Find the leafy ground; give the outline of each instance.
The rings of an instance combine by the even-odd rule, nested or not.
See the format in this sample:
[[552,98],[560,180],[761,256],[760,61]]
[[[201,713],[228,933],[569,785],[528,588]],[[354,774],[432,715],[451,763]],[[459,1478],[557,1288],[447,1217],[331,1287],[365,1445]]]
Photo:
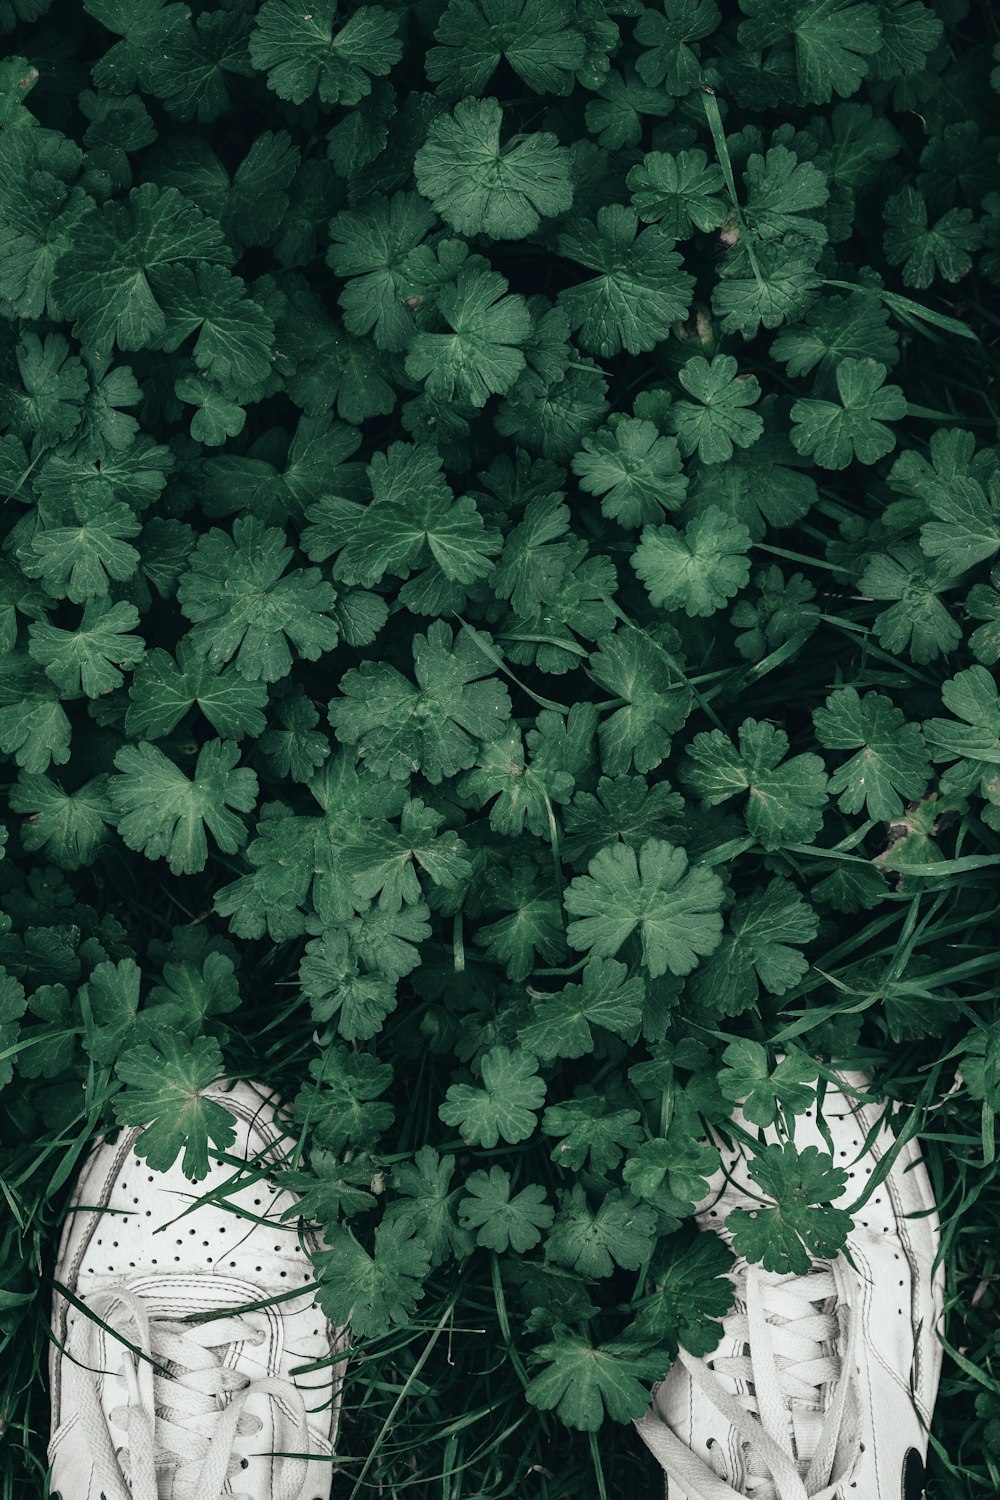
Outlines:
[[[1000,46],[992,8],[959,0],[659,0],[391,0],[375,5],[242,0],[0,0],[0,484],[0,735],[5,829],[0,926],[0,1473],[4,1500],[46,1493],[48,1310],[55,1240],[80,1154],[96,1132],[137,1123],[151,1168],[182,1160],[193,1181],[232,1136],[199,1091],[223,1072],[266,1080],[287,1100],[296,1186],[331,1247],[316,1264],[321,1305],[356,1334],[345,1404],[337,1493],[447,1500],[659,1495],[659,1478],[630,1427],[681,1344],[704,1351],[727,1304],[727,1252],[691,1218],[716,1157],[704,1130],[747,1094],[762,1127],[809,1109],[836,1058],[871,1069],[872,1095],[921,1137],[941,1209],[948,1285],[944,1378],[932,1435],[931,1500],[995,1495],[1000,1487],[997,889],[1000,848],[1000,451],[996,402]],[[749,1258],[799,1268],[822,1249],[813,1212],[836,1188],[832,1160],[795,1174],[773,1146],[761,1151],[759,1180],[797,1232],[778,1243],[763,1216],[739,1241]]]

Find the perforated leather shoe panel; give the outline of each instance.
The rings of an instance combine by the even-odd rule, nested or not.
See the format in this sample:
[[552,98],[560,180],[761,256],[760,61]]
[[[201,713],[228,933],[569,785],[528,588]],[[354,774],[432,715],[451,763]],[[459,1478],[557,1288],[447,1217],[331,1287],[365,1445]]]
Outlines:
[[[841,1500],[921,1500],[927,1440],[924,1426],[930,1424],[940,1376],[942,1351],[937,1335],[943,1308],[944,1270],[931,1271],[939,1240],[939,1224],[930,1183],[917,1143],[911,1140],[866,1204],[856,1212],[848,1246],[860,1276],[853,1316],[859,1320],[861,1334],[855,1379],[863,1413],[864,1447],[857,1470]],[[728,1473],[741,1474],[741,1454],[724,1419],[702,1394],[686,1369],[678,1363],[654,1392],[653,1404],[637,1427],[655,1453],[657,1423],[663,1423],[708,1465],[711,1443],[721,1444]],[[847,1184],[832,1206],[846,1207],[856,1199],[896,1139],[886,1125],[877,1128],[882,1106],[860,1105],[841,1090],[829,1086],[822,1112],[832,1138],[834,1163],[848,1173]],[[732,1243],[724,1222],[733,1208],[758,1209],[761,1201],[747,1170],[751,1153],[716,1136],[723,1164],[696,1212],[699,1224]],[[799,1151],[813,1145],[826,1155],[830,1149],[811,1112],[794,1120],[794,1143]],[[743,1347],[725,1336],[705,1362],[741,1356]],[[841,1071],[840,1078],[863,1093],[868,1081],[864,1074]],[[674,1480],[664,1487],[669,1500],[692,1500]],[[734,1378],[723,1382],[736,1398],[747,1397],[749,1387]],[[732,1117],[754,1138],[758,1129],[735,1108]],[[766,1141],[779,1139],[773,1127],[764,1132]],[[871,1131],[872,1144],[863,1150]]]
[[[346,1338],[331,1326],[314,1300],[312,1269],[294,1217],[282,1224],[280,1214],[299,1199],[264,1179],[230,1192],[225,1200],[263,1223],[199,1199],[233,1178],[236,1169],[212,1157],[209,1178],[194,1184],[182,1175],[179,1162],[167,1173],[153,1173],[134,1151],[140,1129],[129,1129],[94,1147],[79,1175],[63,1231],[55,1279],[84,1301],[125,1281],[156,1319],[181,1319],[194,1310],[219,1313],[300,1288],[302,1296],[243,1315],[255,1341],[236,1340],[217,1352],[220,1365],[254,1381],[269,1376],[292,1380],[304,1396],[312,1461],[303,1500],[328,1500],[332,1484],[332,1455],[338,1422]],[[49,1452],[52,1488],[69,1500],[100,1500],[87,1486],[88,1463],[71,1395],[76,1374],[60,1349],[83,1314],[58,1293],[53,1298],[53,1345],[50,1351],[52,1430]],[[276,1099],[259,1085],[221,1081],[205,1092],[234,1114],[237,1136],[227,1155],[250,1160],[266,1151],[262,1167],[286,1154],[289,1145],[274,1118]],[[272,1500],[282,1461],[267,1450],[292,1449],[290,1413],[265,1393],[248,1396],[244,1410],[262,1421],[258,1434],[240,1439],[240,1451],[248,1456],[238,1485],[256,1500]],[[129,1390],[121,1372],[124,1347],[114,1336],[94,1331],[99,1355],[101,1403],[117,1445],[128,1440],[110,1414],[128,1402]],[[301,1235],[307,1249],[322,1248],[322,1238],[305,1229]],[[295,1377],[294,1370],[322,1360],[327,1368]]]

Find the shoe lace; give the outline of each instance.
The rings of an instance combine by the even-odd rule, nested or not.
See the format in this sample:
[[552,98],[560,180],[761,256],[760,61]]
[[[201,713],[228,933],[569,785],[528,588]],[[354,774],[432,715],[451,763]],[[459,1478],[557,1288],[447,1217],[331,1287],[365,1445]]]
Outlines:
[[[296,1429],[293,1446],[301,1453],[309,1453],[309,1439],[303,1395],[289,1379],[270,1376],[254,1380],[222,1364],[213,1349],[239,1341],[262,1344],[264,1335],[241,1316],[221,1317],[197,1326],[151,1317],[143,1300],[124,1280],[89,1297],[87,1307],[170,1374],[157,1374],[150,1363],[126,1349],[122,1368],[129,1389],[128,1403],[111,1411],[112,1420],[127,1432],[128,1444],[115,1450],[98,1390],[98,1324],[88,1317],[77,1321],[79,1343],[67,1365],[88,1448],[106,1500],[222,1500],[222,1488],[248,1464],[235,1447],[235,1438],[260,1431],[263,1421],[242,1409],[253,1393],[271,1394],[285,1413],[293,1412]],[[306,1458],[284,1459],[281,1478],[272,1488],[273,1500],[299,1500],[306,1481]],[[241,1491],[226,1491],[225,1500],[253,1500]]]
[[[710,1466],[651,1411],[635,1425],[670,1479],[693,1500],[836,1500],[857,1464],[861,1448],[861,1413],[854,1373],[860,1322],[851,1312],[852,1299],[847,1288],[848,1270],[814,1261],[812,1271],[802,1276],[771,1274],[754,1265],[740,1265],[732,1273],[737,1292],[733,1311],[723,1320],[724,1335],[742,1341],[746,1352],[739,1356],[714,1358],[711,1367],[681,1348],[678,1358],[699,1388],[730,1425],[741,1456],[746,1488],[736,1490],[737,1475],[723,1456],[723,1445],[714,1439],[709,1443]],[[722,1375],[752,1386],[752,1392],[735,1396],[722,1384]]]

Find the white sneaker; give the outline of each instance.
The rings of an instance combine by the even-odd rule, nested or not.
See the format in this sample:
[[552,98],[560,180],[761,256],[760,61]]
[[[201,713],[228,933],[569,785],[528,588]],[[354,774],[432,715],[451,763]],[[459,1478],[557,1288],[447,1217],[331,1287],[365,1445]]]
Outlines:
[[[932,1270],[940,1232],[928,1175],[915,1141],[910,1141],[867,1203],[857,1211],[847,1245],[858,1271],[842,1256],[814,1262],[808,1275],[778,1275],[738,1258],[730,1274],[736,1296],[717,1349],[699,1360],[683,1350],[636,1428],[664,1469],[666,1500],[921,1500],[928,1436],[943,1354],[936,1334],[943,1310],[944,1269]],[[821,1111],[833,1141],[834,1164],[849,1171],[848,1185],[832,1204],[843,1208],[855,1200],[895,1139],[886,1125],[876,1129],[883,1107],[857,1105],[853,1097],[828,1084]],[[733,1208],[759,1209],[761,1195],[746,1172],[751,1153],[734,1141],[730,1149],[714,1134],[724,1161],[697,1213],[699,1224],[732,1243],[724,1221]],[[813,1111],[794,1120],[794,1144],[799,1151],[811,1145],[828,1154]],[[863,1072],[839,1071],[838,1078],[863,1093],[870,1080]],[[736,1108],[732,1118],[756,1139],[757,1129]],[[780,1139],[773,1127],[764,1132],[767,1141]]]
[[[300,1200],[263,1179],[229,1194],[228,1201],[265,1222],[257,1223],[207,1202],[185,1215],[186,1207],[233,1177],[236,1170],[213,1157],[209,1177],[195,1184],[182,1175],[179,1162],[167,1173],[155,1173],[134,1153],[138,1127],[95,1146],[80,1172],[64,1228],[54,1279],[88,1307],[90,1318],[57,1292],[52,1311],[50,1483],[53,1500],[235,1500],[329,1500],[344,1362],[295,1376],[296,1369],[345,1353],[346,1338],[332,1327],[305,1288],[314,1282],[309,1259],[300,1245],[294,1218],[281,1224],[281,1212]],[[236,1117],[236,1139],[226,1154],[268,1166],[282,1159],[284,1133],[275,1119],[276,1098],[260,1085],[222,1080],[203,1091]],[[255,1311],[227,1312],[297,1288],[302,1295]],[[214,1315],[198,1325],[181,1321],[195,1310]],[[315,1249],[321,1242],[304,1228],[305,1245]]]

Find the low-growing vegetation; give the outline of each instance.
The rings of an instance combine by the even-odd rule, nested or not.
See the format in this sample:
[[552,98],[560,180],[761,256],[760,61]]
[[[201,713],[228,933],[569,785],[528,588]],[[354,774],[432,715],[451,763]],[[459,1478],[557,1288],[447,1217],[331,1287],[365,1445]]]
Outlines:
[[0,1494],[7,1500],[45,1492],[47,1318],[56,1238],[77,1166],[94,1134],[132,1123],[152,1170],[181,1161],[195,1184],[233,1140],[228,1115],[199,1092],[222,1073],[263,1080],[286,1100],[293,1185],[329,1244],[315,1264],[321,1307],[353,1330],[335,1493],[435,1500],[579,1500],[660,1493],[632,1426],[680,1346],[709,1351],[728,1303],[730,1251],[692,1218],[718,1157],[705,1132],[746,1096],[748,1119],[788,1139],[755,1150],[762,1212],[734,1217],[736,1251],[773,1269],[800,1270],[843,1247],[852,1214],[823,1208],[846,1181],[834,1158],[795,1150],[794,1117],[815,1106],[837,1060],[866,1068],[900,1135],[920,1134],[940,1206],[948,1280],[944,1379],[931,1440],[930,1500],[994,1496],[1000,1487],[1000,1334],[997,1330],[1000,774],[1000,451],[996,397],[1000,215],[997,13],[969,0],[344,0],[0,0],[0,536],[0,765],[6,845],[0,869]]

